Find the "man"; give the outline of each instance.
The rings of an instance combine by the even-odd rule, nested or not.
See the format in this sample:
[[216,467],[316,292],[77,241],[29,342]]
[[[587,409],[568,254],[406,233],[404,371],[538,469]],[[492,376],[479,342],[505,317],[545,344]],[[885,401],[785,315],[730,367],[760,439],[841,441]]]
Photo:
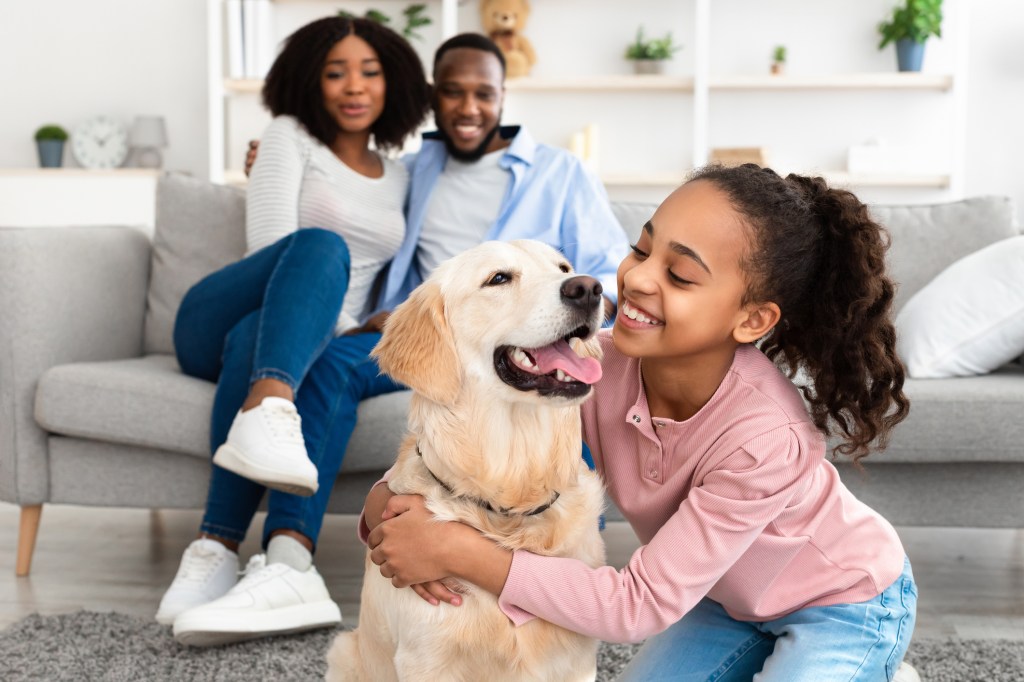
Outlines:
[[[425,135],[421,151],[405,160],[410,170],[406,238],[383,278],[379,308],[357,332],[334,338],[306,375],[295,398],[307,451],[337,453],[333,466],[320,466],[318,491],[292,518],[266,519],[264,546],[271,530],[276,529],[275,546],[268,549],[267,562],[276,569],[257,580],[244,580],[228,595],[192,609],[189,622],[218,628],[217,642],[229,641],[235,628],[238,639],[275,634],[282,628],[301,629],[303,605],[326,594],[322,580],[312,567],[312,552],[342,456],[356,423],[360,400],[405,388],[382,375],[369,353],[377,342],[385,318],[440,262],[482,241],[529,238],[543,241],[563,252],[576,270],[596,277],[604,287],[608,317],[615,312],[616,270],[627,249],[626,238],[611,211],[602,185],[569,152],[534,142],[524,128],[499,125],[504,97],[504,58],[495,44],[480,34],[460,34],[443,43],[435,53],[433,108],[438,131]],[[250,362],[256,339],[236,340],[225,348],[224,364]],[[171,588],[209,594],[209,585],[180,573]],[[288,622],[287,626],[251,632],[255,614],[261,621]],[[190,633],[176,631],[176,636],[186,638]]]

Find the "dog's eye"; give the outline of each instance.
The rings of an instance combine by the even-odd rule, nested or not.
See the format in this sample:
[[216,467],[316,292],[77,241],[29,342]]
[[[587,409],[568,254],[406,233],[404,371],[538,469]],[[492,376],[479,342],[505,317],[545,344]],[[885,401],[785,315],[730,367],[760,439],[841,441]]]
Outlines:
[[559,266],[560,271],[564,273],[568,273],[571,272],[571,267],[569,264],[565,263],[560,263]]
[[506,284],[511,282],[513,278],[511,273],[498,271],[485,284],[485,286],[496,286]]

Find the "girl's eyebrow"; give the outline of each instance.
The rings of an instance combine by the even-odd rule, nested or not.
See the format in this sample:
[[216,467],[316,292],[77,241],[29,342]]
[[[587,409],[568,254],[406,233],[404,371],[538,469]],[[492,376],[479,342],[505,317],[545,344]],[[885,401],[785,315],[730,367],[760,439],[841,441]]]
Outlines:
[[[675,241],[671,241],[668,246],[672,251],[680,255],[691,258],[693,260],[710,275],[712,274],[710,270],[698,253],[691,248]],[[649,219],[643,226],[643,230],[653,237],[654,231],[653,225]]]

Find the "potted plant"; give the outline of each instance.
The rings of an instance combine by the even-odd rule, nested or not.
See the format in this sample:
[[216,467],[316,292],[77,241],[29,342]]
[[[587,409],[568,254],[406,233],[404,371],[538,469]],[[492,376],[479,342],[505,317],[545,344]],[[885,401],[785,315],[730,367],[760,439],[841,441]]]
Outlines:
[[[422,40],[422,36],[415,31],[420,28],[432,24],[431,18],[425,15],[426,5],[421,3],[408,5],[402,12],[405,18],[405,25],[401,32],[406,39],[413,39]],[[362,17],[384,25],[390,24],[391,20],[390,16],[378,10],[368,9]],[[354,18],[358,15],[344,10],[339,10],[337,15],[346,18]]]
[[40,165],[44,168],[58,168],[62,166],[63,148],[69,134],[60,126],[53,124],[41,126],[36,132],[34,136],[36,142]]
[[663,38],[644,39],[643,27],[638,27],[635,41],[627,47],[625,58],[634,62],[635,73],[642,74],[662,73],[665,60],[671,59],[674,53],[683,48],[673,43],[671,33],[667,33]]
[[783,73],[786,60],[787,52],[785,45],[777,45],[773,51],[773,57],[771,67],[771,73],[774,75],[779,75]]
[[942,0],[903,0],[902,4],[894,8],[891,17],[878,25],[878,31],[882,35],[878,48],[882,49],[892,41],[896,46],[898,67],[899,71],[920,71],[924,53],[925,41],[931,36],[941,37],[942,9]]

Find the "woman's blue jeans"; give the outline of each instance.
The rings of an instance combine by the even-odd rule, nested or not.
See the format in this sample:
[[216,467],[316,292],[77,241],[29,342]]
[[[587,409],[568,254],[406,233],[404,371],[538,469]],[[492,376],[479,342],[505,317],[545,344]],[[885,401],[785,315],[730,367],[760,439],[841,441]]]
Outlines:
[[880,682],[892,679],[908,648],[916,620],[917,589],[909,561],[905,560],[903,574],[879,596],[861,603],[805,608],[778,619],[765,622],[743,622],[731,618],[720,604],[706,598],[668,630],[647,640],[620,676],[619,682],[656,682],[660,681],[715,682]]
[[[300,396],[304,391],[305,376],[331,340],[349,283],[350,258],[347,246],[338,234],[317,228],[304,228],[253,254],[204,278],[190,289],[183,300],[176,319],[173,339],[179,363],[186,374],[217,382],[210,436],[211,454],[224,440],[254,381],[268,377],[285,382]],[[214,465],[202,531],[241,542],[266,488]],[[269,502],[272,508],[301,508],[300,497],[272,491]],[[321,448],[308,452],[315,466],[336,472],[340,462],[322,467],[317,457],[324,454]]]

